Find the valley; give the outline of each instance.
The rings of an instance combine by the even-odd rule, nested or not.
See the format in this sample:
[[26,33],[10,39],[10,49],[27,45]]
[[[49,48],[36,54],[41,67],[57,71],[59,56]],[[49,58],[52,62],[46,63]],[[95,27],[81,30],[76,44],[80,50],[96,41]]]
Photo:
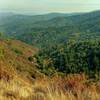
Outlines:
[[0,100],[100,100],[100,11],[93,11],[86,13],[74,13],[70,14],[64,13],[53,13],[41,15],[21,15],[10,13],[4,14],[0,14]]

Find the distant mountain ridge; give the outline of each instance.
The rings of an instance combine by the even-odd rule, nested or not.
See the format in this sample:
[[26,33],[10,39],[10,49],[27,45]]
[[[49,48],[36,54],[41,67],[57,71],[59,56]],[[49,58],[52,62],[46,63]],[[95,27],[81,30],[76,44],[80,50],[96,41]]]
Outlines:
[[77,36],[77,32],[79,34],[78,38],[79,40],[81,39],[98,38],[99,38],[100,34],[99,35],[100,29],[100,11],[94,11],[92,12],[87,13],[69,14],[51,13],[52,14],[40,15],[31,16],[21,15],[14,15],[6,17],[1,17],[0,20],[0,32],[2,32],[9,36],[10,37],[18,39],[30,44],[35,44],[33,45],[43,47],[45,46],[55,44],[63,43],[67,41],[67,40],[76,36]]

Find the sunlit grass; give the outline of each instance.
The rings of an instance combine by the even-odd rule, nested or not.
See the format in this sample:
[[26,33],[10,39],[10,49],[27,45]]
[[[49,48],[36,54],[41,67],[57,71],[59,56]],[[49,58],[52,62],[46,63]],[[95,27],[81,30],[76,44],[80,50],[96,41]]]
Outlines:
[[[87,77],[83,74],[79,75],[80,74],[69,75],[65,77],[55,77],[49,78],[45,77],[35,80],[33,84],[31,83],[26,79],[25,79],[14,73],[10,73],[13,74],[13,77],[9,77],[9,73],[8,73],[5,71],[7,73],[3,74],[5,72],[0,72],[0,77],[1,75],[0,82],[0,100],[100,100],[100,85],[92,82],[90,83]],[[7,80],[7,74],[9,78]]]

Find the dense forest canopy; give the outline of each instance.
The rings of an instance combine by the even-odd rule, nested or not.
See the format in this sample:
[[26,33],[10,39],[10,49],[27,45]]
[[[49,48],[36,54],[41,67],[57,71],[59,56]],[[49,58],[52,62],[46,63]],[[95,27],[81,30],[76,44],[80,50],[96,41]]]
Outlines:
[[41,51],[39,53],[36,57],[37,57],[37,62],[39,63],[39,67],[42,72],[48,75],[52,75],[55,74],[55,71],[61,74],[61,73],[65,74],[74,73],[81,73],[83,72],[89,75],[90,73],[93,77],[98,72],[100,72],[100,40],[96,39],[97,40],[92,40],[78,41],[72,40],[67,42],[66,44],[62,45],[58,45],[50,48],[44,49]]

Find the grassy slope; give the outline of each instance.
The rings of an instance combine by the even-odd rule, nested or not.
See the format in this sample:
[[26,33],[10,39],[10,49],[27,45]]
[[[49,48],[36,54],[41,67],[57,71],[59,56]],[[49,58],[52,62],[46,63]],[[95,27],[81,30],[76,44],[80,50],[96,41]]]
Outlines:
[[34,82],[34,84],[30,83],[28,80],[23,78],[14,71],[11,71],[10,73],[7,71],[2,69],[1,71],[0,69],[0,76],[1,74],[0,81],[0,100],[99,100],[100,96],[99,92],[100,86],[93,84],[90,85],[83,83],[87,81],[86,77],[83,75],[70,75],[67,77],[63,78],[55,77],[51,79],[43,78]]
[[36,48],[34,48],[20,41],[14,40],[0,40],[0,100],[30,100],[33,91],[32,88],[32,81],[33,83],[35,79],[41,76],[41,75],[38,71],[36,67],[35,61],[30,62],[27,58],[33,55],[38,52],[38,49]]
[[34,48],[24,43],[17,40],[8,40],[2,41],[1,39],[0,44],[0,61],[4,61],[2,62],[7,65],[12,67],[17,70],[17,72],[21,74],[23,77],[27,77],[27,78],[35,80],[34,79],[38,76],[39,76],[38,69],[37,71],[36,66],[35,59],[32,60],[34,61],[29,61],[28,58],[38,52],[38,49],[36,48]]

